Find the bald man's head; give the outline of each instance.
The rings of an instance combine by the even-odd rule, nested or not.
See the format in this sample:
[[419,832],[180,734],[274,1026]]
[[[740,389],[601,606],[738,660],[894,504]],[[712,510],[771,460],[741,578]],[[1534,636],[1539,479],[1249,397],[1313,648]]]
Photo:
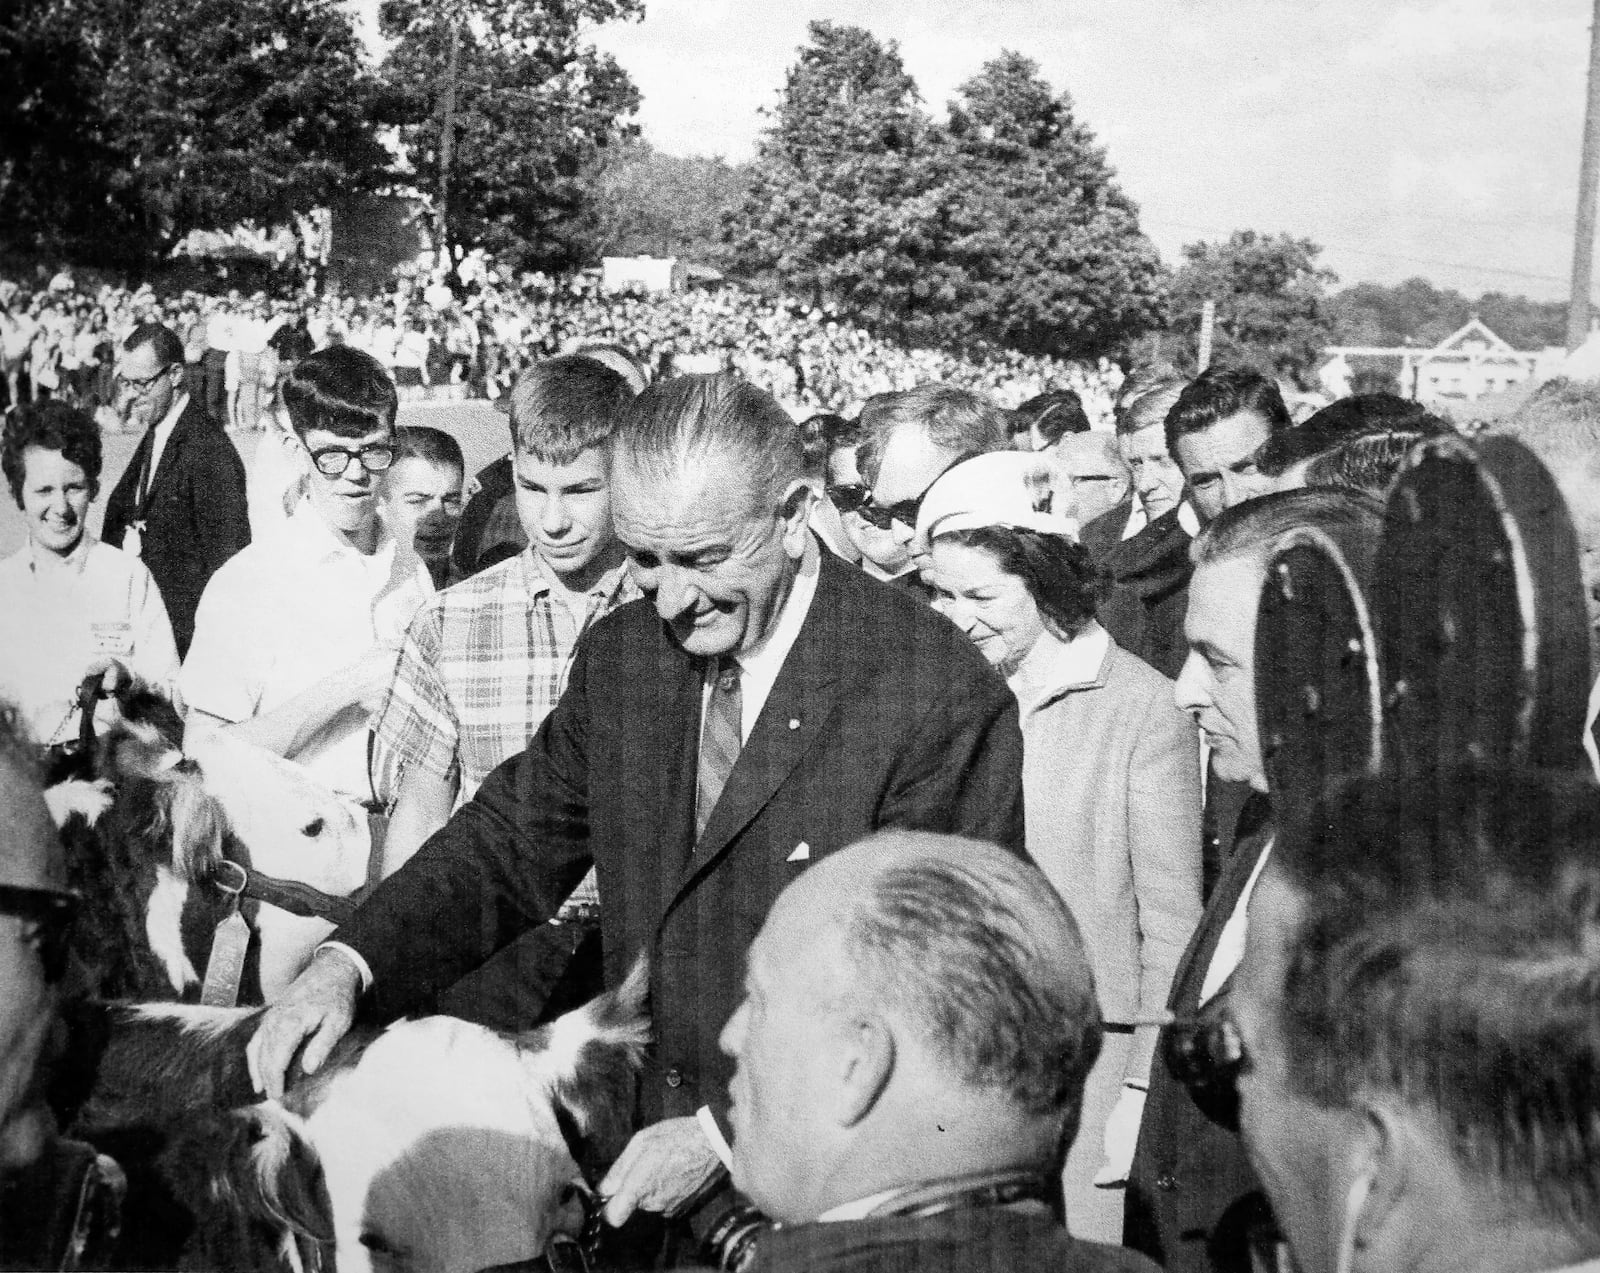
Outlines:
[[[882,1146],[905,1146],[898,1160],[856,1182],[863,1192],[896,1184],[895,1171],[914,1170],[921,1136],[939,1134],[927,1157],[944,1154],[949,1174],[1005,1167],[1055,1151],[1074,1125],[1085,1079],[1100,1050],[1101,1024],[1088,958],[1076,924],[1047,879],[1030,863],[985,842],[928,833],[886,830],[822,860],[793,881],[776,902],[749,954],[745,999],[723,1033],[722,1048],[739,1061],[731,1089],[735,1183],[770,1214],[789,1220],[812,1218],[838,1189],[841,1160],[860,1165]],[[939,1128],[922,1117],[935,1106],[941,1111]],[[983,1130],[1003,1126],[1010,1137],[989,1138]]]

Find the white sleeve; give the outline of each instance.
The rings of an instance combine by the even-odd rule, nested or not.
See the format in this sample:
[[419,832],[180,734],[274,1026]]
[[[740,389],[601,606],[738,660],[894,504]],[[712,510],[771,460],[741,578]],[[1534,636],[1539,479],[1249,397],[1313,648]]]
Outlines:
[[264,616],[259,615],[250,589],[241,585],[241,572],[230,570],[232,560],[215,573],[204,591],[197,612],[193,638],[179,676],[179,691],[186,706],[233,723],[252,719],[257,713],[263,686],[260,664]]
[[170,697],[176,684],[179,673],[179,659],[168,615],[158,589],[148,569],[142,563],[134,562],[137,567],[130,583],[129,609],[133,640],[132,653],[132,670],[144,681]]

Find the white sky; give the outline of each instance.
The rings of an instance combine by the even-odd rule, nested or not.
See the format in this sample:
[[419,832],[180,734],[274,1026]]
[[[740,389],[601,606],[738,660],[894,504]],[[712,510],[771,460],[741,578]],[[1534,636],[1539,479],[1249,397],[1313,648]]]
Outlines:
[[647,139],[666,152],[747,158],[813,17],[860,25],[896,42],[929,107],[940,114],[956,86],[1005,47],[1034,58],[1054,87],[1071,92],[1080,119],[1096,133],[1164,258],[1176,263],[1180,244],[1245,228],[1307,236],[1326,247],[1322,260],[1347,283],[1368,279],[1391,283],[1416,274],[1472,294],[1493,289],[1551,299],[1566,295],[1585,91],[1591,0],[924,0],[648,0],[644,22],[599,28],[593,38],[630,72],[644,97],[638,120]]

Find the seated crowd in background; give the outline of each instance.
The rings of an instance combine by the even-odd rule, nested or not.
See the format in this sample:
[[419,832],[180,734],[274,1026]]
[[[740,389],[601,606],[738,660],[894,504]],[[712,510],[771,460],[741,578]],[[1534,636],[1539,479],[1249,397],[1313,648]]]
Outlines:
[[[764,920],[722,1048],[736,1061],[729,1161],[737,1189],[783,1227],[755,1240],[759,1268],[989,1266],[932,1251],[1000,1245],[1015,1258],[1137,1270],[1143,1260],[1089,1243],[1127,1244],[1175,1271],[1231,1270],[1222,1223],[1251,1190],[1263,1187],[1304,1273],[1474,1267],[1543,1273],[1600,1255],[1600,1152],[1590,1120],[1600,946],[1592,790],[1534,775],[1475,776],[1450,803],[1391,779],[1357,781],[1310,811],[1270,805],[1253,698],[1254,604],[1272,548],[1297,527],[1319,526],[1369,564],[1384,493],[1415,443],[1449,426],[1387,394],[1346,398],[1296,424],[1272,380],[1239,370],[1052,380],[1049,363],[1016,358],[962,373],[939,355],[881,356],[859,331],[770,308],[771,343],[733,350],[727,362],[762,366],[792,404],[859,403],[859,416],[815,415],[794,427],[811,489],[806,545],[925,602],[960,629],[1012,692],[1023,741],[1021,783],[1032,867],[993,847],[890,831],[801,871]],[[195,308],[184,346],[196,402],[223,401],[226,418],[280,429],[251,475],[251,538],[208,577],[181,667],[159,582],[136,553],[101,545],[85,529],[101,470],[92,378],[81,378],[9,413],[2,459],[29,541],[0,567],[0,686],[40,745],[75,733],[73,692],[84,676],[137,677],[175,693],[192,731],[229,730],[297,763],[352,803],[384,813],[359,885],[394,874],[535,734],[562,698],[584,637],[641,592],[611,517],[610,436],[649,377],[626,350],[670,367],[673,343],[743,328],[756,301],[700,292],[658,301],[562,296],[533,284],[486,297],[476,317],[328,304],[266,386],[263,349],[222,350],[192,329],[239,318],[271,326],[272,303]],[[470,1001],[513,1029],[563,994],[600,986],[598,935],[538,927],[482,967]],[[402,391],[477,376],[509,390],[508,448],[463,510],[464,460],[448,432],[395,424]],[[1206,1121],[1155,1057],[1164,1007],[1188,1017],[1212,1003],[1243,1051],[1230,1070],[1242,1139]],[[1592,562],[1600,550],[1599,448],[1593,406],[1548,449]],[[62,345],[63,316],[109,334],[120,352],[162,303],[113,293],[104,308],[51,296],[8,305]],[[0,859],[0,882],[31,889],[53,869]],[[1087,404],[1122,385],[1111,431],[1091,429]],[[608,905],[590,872],[562,917]],[[558,355],[574,336],[621,343],[623,351]],[[30,923],[24,903],[0,889],[0,914]],[[1402,976],[1428,1012],[1396,1008]],[[1059,1187],[1071,1238],[1049,1217]],[[1216,826],[1226,783],[1240,798]],[[1023,403],[1007,414],[985,392]]]

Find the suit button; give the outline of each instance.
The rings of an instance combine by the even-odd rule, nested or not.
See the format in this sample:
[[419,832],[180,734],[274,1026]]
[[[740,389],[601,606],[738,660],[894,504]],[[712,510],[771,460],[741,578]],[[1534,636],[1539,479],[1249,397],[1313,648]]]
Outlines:
[[683,1075],[681,1071],[678,1067],[674,1066],[668,1069],[665,1076],[665,1080],[668,1087],[675,1089],[680,1087],[683,1082]]
[[1179,1185],[1179,1179],[1173,1174],[1169,1172],[1159,1174],[1155,1182],[1159,1190],[1170,1192],[1176,1190]]

